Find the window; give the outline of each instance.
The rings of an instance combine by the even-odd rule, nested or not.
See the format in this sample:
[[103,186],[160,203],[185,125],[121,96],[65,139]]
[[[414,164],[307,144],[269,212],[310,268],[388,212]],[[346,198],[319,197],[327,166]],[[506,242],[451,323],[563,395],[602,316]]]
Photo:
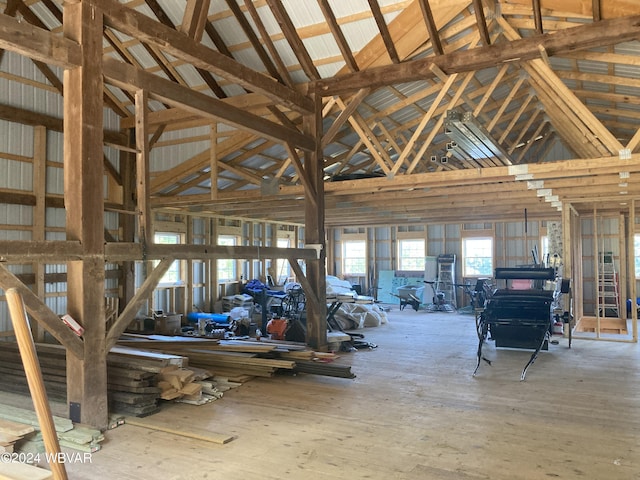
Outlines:
[[[163,283],[173,284],[182,282],[182,277],[180,273],[180,260],[173,262],[160,281],[161,285]],[[153,241],[158,244],[167,245],[177,245],[181,242],[182,238],[179,233],[156,233],[153,237]],[[161,262],[157,261],[153,263],[156,265]]]
[[366,276],[366,243],[363,239],[362,241],[345,241],[343,244],[343,275],[358,276]]
[[[548,255],[550,254],[549,249],[549,236],[545,235],[541,237],[541,249],[542,255],[540,259],[541,262],[544,262]],[[558,252],[553,252],[556,253],[560,253]]]
[[493,274],[493,239],[485,237],[472,237],[463,239],[463,266],[463,277],[491,277]]
[[[217,272],[218,282],[225,282],[234,281],[237,279],[236,270],[236,259],[217,259]],[[217,244],[223,246],[235,246],[237,242],[236,237],[229,235],[220,235],[218,237]]]
[[398,245],[398,262],[399,270],[418,271],[423,271],[425,268],[425,241],[420,239],[416,239],[412,240],[399,240]]
[[[279,285],[283,285],[291,275],[291,268],[288,260],[284,259],[277,259],[276,267],[278,268],[276,273],[277,277],[275,280]],[[277,248],[290,248],[290,240],[287,238],[277,238]]]

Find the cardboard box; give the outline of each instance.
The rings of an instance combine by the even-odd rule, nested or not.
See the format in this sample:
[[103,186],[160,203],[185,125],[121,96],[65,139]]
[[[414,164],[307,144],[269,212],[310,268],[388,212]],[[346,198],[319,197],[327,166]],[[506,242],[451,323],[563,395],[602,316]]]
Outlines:
[[154,333],[164,335],[177,335],[181,333],[181,322],[182,314],[166,314],[164,315],[154,317],[155,323]]

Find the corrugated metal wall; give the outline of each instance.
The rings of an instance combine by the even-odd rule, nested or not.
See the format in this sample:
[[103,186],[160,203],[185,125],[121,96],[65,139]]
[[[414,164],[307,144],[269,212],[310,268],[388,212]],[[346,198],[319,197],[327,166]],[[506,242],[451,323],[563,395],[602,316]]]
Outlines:
[[[0,95],[3,104],[62,119],[63,101],[58,91],[53,88],[31,60],[5,50],[0,65]],[[20,190],[27,192],[33,192],[33,166],[31,161],[34,154],[34,128],[0,119],[0,188]],[[31,240],[34,221],[34,210],[31,206],[0,204],[0,240]],[[64,193],[63,164],[63,133],[47,130],[47,164],[46,193],[60,195]],[[64,209],[50,208],[45,209],[45,240],[65,240],[66,215]],[[66,282],[45,283],[45,302],[57,315],[66,313]],[[119,130],[119,119],[111,110],[105,109],[103,118],[105,129]],[[5,302],[0,302],[0,331],[12,330]],[[105,216],[105,227],[111,231],[118,231],[118,214],[108,212]],[[34,273],[32,265],[9,265],[10,270],[17,275]],[[44,267],[45,275],[66,273],[66,264],[50,265]],[[117,162],[117,150],[107,147],[104,152],[111,161]],[[117,289],[117,279],[108,279],[107,288]],[[15,81],[16,76],[30,80],[26,84]],[[62,71],[56,67],[50,67],[61,79]]]

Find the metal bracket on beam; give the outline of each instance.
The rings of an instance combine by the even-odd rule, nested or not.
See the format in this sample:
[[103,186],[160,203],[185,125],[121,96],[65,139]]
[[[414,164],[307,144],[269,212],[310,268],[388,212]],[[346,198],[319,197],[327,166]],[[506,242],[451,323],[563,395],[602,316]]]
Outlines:
[[626,148],[624,149],[619,150],[619,159],[622,160],[630,160],[632,155],[631,149]]
[[305,248],[313,249],[316,250],[316,259],[320,259],[320,255],[322,251],[323,247],[323,244],[307,244],[306,243]]

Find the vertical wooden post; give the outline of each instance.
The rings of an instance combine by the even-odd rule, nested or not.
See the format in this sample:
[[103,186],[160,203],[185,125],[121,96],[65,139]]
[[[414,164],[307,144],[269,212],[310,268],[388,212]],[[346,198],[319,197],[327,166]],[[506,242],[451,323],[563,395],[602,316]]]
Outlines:
[[625,216],[622,212],[618,217],[618,242],[620,255],[619,256],[620,260],[619,263],[620,267],[618,273],[619,277],[617,283],[619,291],[618,292],[618,317],[626,320],[627,318],[626,300],[629,296],[627,285],[628,285],[628,270],[627,251],[626,247],[627,243],[626,226]]
[[210,164],[211,172],[210,170],[211,188],[211,199],[215,201],[218,197],[218,167],[217,163],[218,159],[218,123],[216,122],[211,125],[210,136]]
[[149,197],[148,188],[150,184],[149,165],[148,117],[147,99],[149,94],[144,90],[137,90],[135,94],[136,140],[136,183],[138,223],[138,232],[139,240],[145,248],[151,235],[151,221],[148,203]]
[[71,419],[101,428],[106,426],[108,420],[105,321],[104,213],[103,160],[103,95],[102,56],[103,28],[102,13],[96,6],[83,0],[64,3],[64,36],[82,45],[82,66],[64,71],[64,193],[67,239],[82,243],[84,258],[80,261],[68,262],[67,312],[84,327],[84,358],[81,360],[67,352],[67,395]]
[[[120,169],[122,184],[123,205],[125,210],[132,212],[136,212],[136,205],[135,194],[136,188],[135,169],[135,157],[133,153],[125,151],[120,151],[119,155]],[[135,262],[132,261],[122,262],[121,268],[120,293],[120,306],[123,307],[129,303],[133,298],[135,294]],[[136,215],[120,215],[120,227],[122,231],[122,242],[135,242],[136,228]],[[128,129],[129,142],[129,146],[135,145],[135,129]]]
[[[181,311],[186,313],[193,309],[194,301],[194,259],[187,259],[185,266],[185,290],[183,298],[182,310]],[[185,216],[186,228],[186,235],[185,244],[194,244],[193,226],[194,219],[191,215]]]
[[61,451],[49,404],[35,347],[22,297],[15,288],[11,288],[6,291],[6,297],[17,342],[24,367],[29,388],[42,434],[46,452],[50,460],[50,466],[55,480],[66,480],[67,476],[64,462],[58,462],[57,454]]
[[322,106],[321,97],[315,93],[311,95],[315,103],[315,114],[306,115],[303,120],[303,126],[305,133],[312,136],[317,144],[314,151],[305,153],[305,170],[311,187],[314,191],[305,188],[305,245],[321,245],[320,258],[306,263],[306,276],[309,283],[319,301],[316,306],[311,302],[307,302],[307,344],[316,349],[323,350],[327,348],[327,324],[326,317],[327,313],[326,296],[326,249],[325,226],[324,183],[323,158],[321,143],[322,133]]
[[[33,216],[33,228],[32,239],[35,241],[45,241],[46,210],[46,163],[47,141],[47,129],[43,126],[38,126],[34,128],[34,149],[33,172],[33,189],[36,200]],[[35,289],[34,293],[40,298],[44,299],[45,295],[45,265],[41,262],[36,262],[33,266],[35,277]],[[44,342],[44,330],[36,321],[33,327],[33,334],[36,340],[40,342]]]
[[604,300],[601,304],[600,287],[600,255],[604,255],[604,244],[601,252],[599,248],[598,243],[599,232],[598,225],[598,216],[597,209],[594,205],[593,212],[593,240],[594,262],[594,280],[595,284],[596,306],[595,312],[596,316],[596,338],[600,338],[601,317],[600,310],[602,304],[602,316],[605,317],[605,311]]
[[637,273],[635,269],[635,250],[634,246],[635,234],[635,225],[636,207],[635,200],[632,199],[629,206],[628,225],[628,277],[630,280],[630,290],[629,294],[631,298],[631,302],[632,306],[631,310],[632,336],[634,342],[638,343],[638,317],[636,304],[637,292],[637,284],[636,277]]

